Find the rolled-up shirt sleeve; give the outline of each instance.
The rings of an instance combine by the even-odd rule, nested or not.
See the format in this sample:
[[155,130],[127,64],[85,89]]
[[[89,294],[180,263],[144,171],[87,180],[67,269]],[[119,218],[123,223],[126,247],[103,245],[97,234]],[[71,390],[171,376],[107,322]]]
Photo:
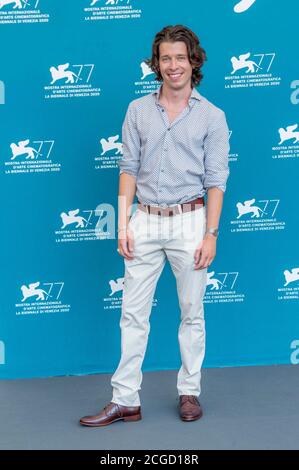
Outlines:
[[204,140],[204,162],[205,174],[203,180],[203,188],[206,190],[212,187],[217,187],[225,193],[227,180],[229,175],[228,157],[230,148],[229,139],[229,130],[227,124],[225,114],[221,109],[211,121],[208,129],[208,133]]
[[135,109],[131,101],[128,107],[126,114],[125,119],[122,126],[122,138],[123,154],[122,158],[118,160],[118,165],[120,170],[119,175],[124,172],[136,177],[138,173],[140,165],[140,139],[136,125]]

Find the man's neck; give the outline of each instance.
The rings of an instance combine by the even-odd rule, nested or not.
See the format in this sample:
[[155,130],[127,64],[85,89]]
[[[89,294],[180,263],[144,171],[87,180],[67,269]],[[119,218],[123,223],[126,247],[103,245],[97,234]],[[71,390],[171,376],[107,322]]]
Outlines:
[[160,99],[160,100],[164,100],[168,103],[178,104],[183,103],[188,101],[191,95],[192,91],[191,84],[183,88],[178,90],[172,89],[171,88],[166,86],[164,82],[163,83],[161,88]]

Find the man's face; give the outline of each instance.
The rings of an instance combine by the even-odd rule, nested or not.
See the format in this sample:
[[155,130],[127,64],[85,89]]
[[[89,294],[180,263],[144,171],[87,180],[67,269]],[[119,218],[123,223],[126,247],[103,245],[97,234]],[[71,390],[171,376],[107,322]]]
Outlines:
[[159,47],[159,64],[160,70],[164,83],[171,88],[175,90],[182,89],[187,85],[191,84],[192,67],[189,61],[187,47],[183,41],[177,41],[175,42],[162,42]]

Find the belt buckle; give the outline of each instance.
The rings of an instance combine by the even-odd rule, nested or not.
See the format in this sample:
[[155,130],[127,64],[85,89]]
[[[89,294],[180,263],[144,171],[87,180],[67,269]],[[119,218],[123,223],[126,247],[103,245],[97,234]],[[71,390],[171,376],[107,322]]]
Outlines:
[[153,213],[159,216],[164,216],[165,212],[167,208],[164,208],[159,206],[155,206],[154,209]]
[[182,212],[182,209],[180,205],[176,205],[174,206],[170,206],[163,208],[159,209],[158,214],[159,215],[166,216],[170,217]]
[[173,208],[171,207],[167,207],[159,209],[159,215],[166,216],[173,216],[174,214]]
[[176,215],[178,213],[177,210],[177,206],[169,206],[167,207],[162,209],[162,214],[160,215],[164,215],[169,217],[172,216]]

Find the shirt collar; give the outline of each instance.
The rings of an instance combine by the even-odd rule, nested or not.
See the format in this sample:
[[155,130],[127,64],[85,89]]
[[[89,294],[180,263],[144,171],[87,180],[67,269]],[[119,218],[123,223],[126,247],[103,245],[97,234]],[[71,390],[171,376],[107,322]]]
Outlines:
[[[202,98],[201,94],[197,91],[195,87],[193,87],[192,90],[189,100],[189,106],[191,103],[192,99],[197,99],[199,102]],[[153,92],[154,98],[155,96],[155,101],[157,105],[160,105],[159,100],[160,99],[162,86],[164,84],[160,84],[157,89]]]

